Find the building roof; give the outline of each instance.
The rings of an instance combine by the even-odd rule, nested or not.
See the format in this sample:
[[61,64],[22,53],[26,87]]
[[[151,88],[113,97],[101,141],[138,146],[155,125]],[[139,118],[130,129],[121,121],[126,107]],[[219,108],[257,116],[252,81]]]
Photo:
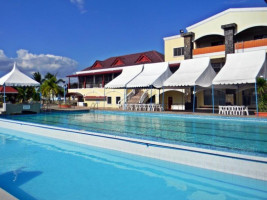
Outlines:
[[[3,86],[0,86],[0,92],[1,94],[6,93],[6,94],[10,93],[17,94],[18,92],[15,88],[8,86],[5,87],[5,89],[4,88]],[[5,90],[5,92],[3,91]]]
[[111,57],[102,61],[98,60],[91,66],[84,69],[81,71],[86,71],[98,69],[102,69],[118,67],[129,66],[147,63],[152,63],[163,62],[164,60],[164,55],[156,51],[146,51],[148,52],[144,52],[126,55],[119,56],[115,57]]

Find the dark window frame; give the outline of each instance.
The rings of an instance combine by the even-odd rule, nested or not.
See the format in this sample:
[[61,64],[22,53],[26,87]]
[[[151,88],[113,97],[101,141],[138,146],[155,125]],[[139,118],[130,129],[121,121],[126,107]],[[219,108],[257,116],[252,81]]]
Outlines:
[[173,56],[183,56],[184,54],[184,47],[176,47],[178,48],[173,48]]

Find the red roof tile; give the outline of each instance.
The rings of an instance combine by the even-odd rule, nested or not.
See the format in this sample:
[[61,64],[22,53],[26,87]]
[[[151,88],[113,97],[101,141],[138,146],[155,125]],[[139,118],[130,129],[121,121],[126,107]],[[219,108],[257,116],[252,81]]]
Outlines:
[[[108,58],[108,59],[101,61],[97,60],[93,65],[82,70],[82,71],[86,71],[96,69],[101,69],[117,67],[129,66],[134,65],[141,64],[140,59],[145,56],[146,57],[148,58],[146,62],[143,63],[151,63],[164,62],[164,55],[156,51],[147,51],[149,52],[144,52],[126,55]],[[122,64],[118,66],[114,66],[114,63],[116,63],[116,60],[120,60],[120,62],[124,64]]]

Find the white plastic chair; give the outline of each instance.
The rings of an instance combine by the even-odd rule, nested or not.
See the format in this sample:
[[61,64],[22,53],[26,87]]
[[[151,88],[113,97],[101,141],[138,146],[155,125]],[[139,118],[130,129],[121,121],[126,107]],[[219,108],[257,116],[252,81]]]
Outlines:
[[219,104],[219,113],[217,114],[222,114],[223,112],[223,106],[220,106]]

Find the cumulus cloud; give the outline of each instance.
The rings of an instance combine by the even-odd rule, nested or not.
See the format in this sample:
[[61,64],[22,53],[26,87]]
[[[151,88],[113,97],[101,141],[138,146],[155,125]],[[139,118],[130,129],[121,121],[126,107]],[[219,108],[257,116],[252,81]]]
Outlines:
[[29,53],[29,51],[27,50],[21,49],[17,51],[17,57],[15,58],[10,58],[5,55],[3,50],[0,50],[0,65],[1,75],[5,74],[6,73],[11,70],[14,62],[17,62],[17,65],[20,70],[25,73],[31,76],[34,72],[39,72],[43,75],[44,75],[48,72],[53,74],[57,74],[58,79],[59,78],[64,78],[68,75],[73,74],[77,69],[78,64],[76,61],[66,57],[59,56],[48,54],[37,54]]
[[85,2],[84,4],[84,0],[70,0],[70,2],[77,6],[80,11],[82,14],[87,12],[84,6]]

